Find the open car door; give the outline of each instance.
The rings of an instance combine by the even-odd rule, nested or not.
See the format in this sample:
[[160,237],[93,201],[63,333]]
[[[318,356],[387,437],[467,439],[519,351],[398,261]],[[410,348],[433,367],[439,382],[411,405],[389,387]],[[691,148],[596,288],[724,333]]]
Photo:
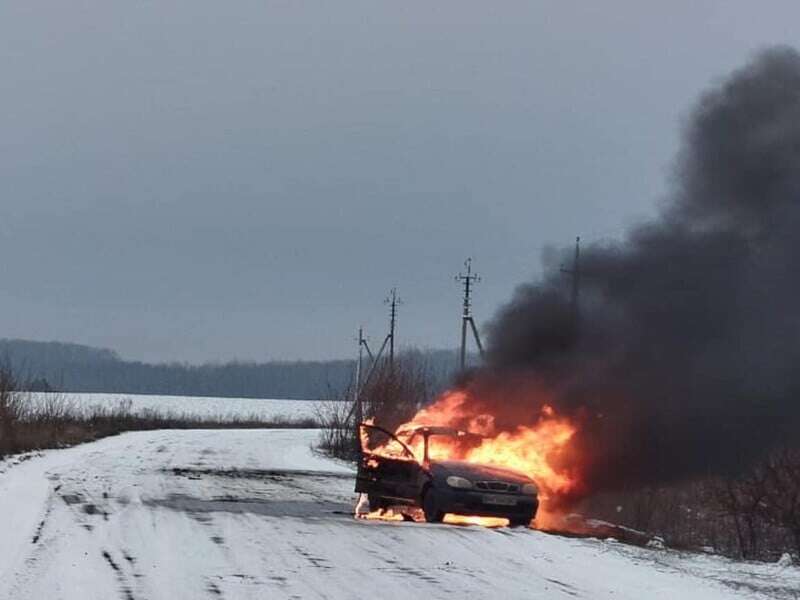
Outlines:
[[418,501],[420,479],[426,472],[408,447],[392,433],[380,427],[362,422],[359,427],[361,445],[361,456],[358,467],[355,491],[376,497],[396,500],[414,504]]

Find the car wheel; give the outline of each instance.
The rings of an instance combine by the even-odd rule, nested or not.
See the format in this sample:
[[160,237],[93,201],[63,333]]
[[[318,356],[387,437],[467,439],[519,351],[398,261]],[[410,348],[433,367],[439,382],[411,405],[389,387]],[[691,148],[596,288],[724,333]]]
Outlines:
[[372,495],[368,495],[368,499],[370,508],[370,511],[385,510],[390,506],[387,500],[378,496]]
[[509,518],[509,527],[528,527],[533,519],[533,514],[529,514],[521,517],[517,516]]
[[444,512],[440,510],[436,497],[435,491],[431,488],[428,488],[424,494],[422,503],[425,520],[430,523],[437,523],[442,522],[445,514]]

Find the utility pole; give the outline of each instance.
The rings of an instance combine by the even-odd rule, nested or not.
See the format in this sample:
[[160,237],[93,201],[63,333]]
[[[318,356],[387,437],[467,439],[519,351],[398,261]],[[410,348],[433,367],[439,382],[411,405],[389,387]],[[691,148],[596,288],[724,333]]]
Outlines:
[[363,327],[359,327],[358,334],[358,355],[356,367],[354,394],[354,406],[356,423],[361,423],[363,420],[363,408],[360,395],[361,387],[361,376],[363,356],[363,350],[366,345],[366,341],[363,335]]
[[[353,395],[353,403],[344,420],[345,424],[349,423],[351,418],[355,417],[357,424],[363,421],[363,402],[361,396],[361,392],[365,386],[369,383],[380,362],[386,348],[390,340],[390,333],[385,337],[377,354],[374,356],[369,347],[367,340],[363,334],[363,328],[359,327],[358,340],[359,344],[358,357],[356,364],[355,389]],[[370,366],[367,372],[366,377],[362,378],[361,374],[363,369],[363,356],[362,349],[366,350],[370,360]],[[361,447],[356,439],[357,451]]]
[[362,387],[368,383],[379,364],[388,345],[389,349],[389,358],[390,368],[393,364],[394,358],[394,348],[397,313],[397,309],[398,305],[402,304],[402,300],[397,294],[396,288],[392,288],[389,297],[385,300],[385,304],[389,304],[390,308],[390,324],[389,331],[385,337],[377,353],[374,356],[370,349],[366,339],[361,338],[360,346],[363,346],[366,350],[370,359],[370,368],[363,382]]
[[[356,423],[360,423],[363,419],[363,405],[361,397],[361,391],[368,384],[379,365],[387,347],[389,348],[389,366],[393,369],[395,344],[395,335],[398,305],[402,304],[402,299],[398,296],[396,288],[392,288],[389,296],[384,302],[390,306],[390,325],[389,330],[376,355],[373,354],[363,334],[363,327],[359,327],[358,334],[358,356],[356,365],[355,388],[353,395],[353,403],[345,419],[345,423],[349,423],[351,418],[356,417]],[[361,375],[363,368],[363,351],[365,349],[370,360],[369,370],[363,380]]]
[[398,297],[396,288],[392,288],[389,296],[384,302],[390,306],[390,326],[387,338],[389,343],[389,362],[392,367],[394,363],[395,345],[395,335],[397,312],[397,306],[402,303],[402,300]]
[[463,285],[463,304],[460,355],[460,367],[463,371],[466,361],[466,351],[467,331],[469,325],[477,346],[482,357],[484,353],[483,349],[475,323],[471,313],[471,300],[472,288],[474,284],[480,281],[480,277],[476,274],[472,273],[471,265],[472,259],[468,258],[465,263],[466,274],[460,272],[454,279]]
[[578,236],[576,240],[574,257],[572,267],[568,269],[562,267],[560,272],[570,275],[572,280],[571,299],[572,310],[577,321],[579,314],[579,302],[580,280],[580,237]]

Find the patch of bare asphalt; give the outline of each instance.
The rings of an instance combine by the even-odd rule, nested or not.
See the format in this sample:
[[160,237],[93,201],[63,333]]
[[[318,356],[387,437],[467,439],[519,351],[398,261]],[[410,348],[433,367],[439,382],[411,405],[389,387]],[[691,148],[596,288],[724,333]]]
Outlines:
[[210,513],[253,514],[271,517],[324,518],[333,518],[345,521],[352,521],[352,511],[347,503],[340,502],[298,499],[288,500],[276,500],[260,498],[236,497],[226,496],[222,497],[202,498],[181,494],[172,494],[164,498],[143,500],[143,504],[150,506],[170,509],[200,515]]
[[269,490],[266,496],[254,494],[242,495],[237,493],[204,497],[197,497],[186,494],[172,494],[164,498],[150,499],[143,502],[147,505],[189,512],[195,519],[211,513],[255,514],[272,517],[322,518],[352,521],[352,508],[349,502],[332,500],[321,497],[307,489],[308,481],[324,485],[329,482],[345,480],[352,481],[353,476],[348,473],[335,473],[305,470],[253,469],[211,469],[191,467],[183,468],[162,469],[164,473],[193,480],[209,477],[216,477],[273,484],[286,490],[295,490],[300,493],[291,492],[289,498],[271,498]]
[[304,470],[258,469],[209,469],[188,467],[184,468],[174,467],[176,468],[163,469],[162,472],[170,473],[174,475],[193,478],[200,476],[213,476],[240,479],[267,480],[281,482],[298,478],[320,480],[328,480],[332,479],[343,480],[352,480],[354,476],[349,473],[335,473],[322,471]]
[[65,494],[61,495],[62,500],[68,505],[72,505],[79,504],[83,503],[84,499],[82,495],[78,493],[74,493],[72,494]]

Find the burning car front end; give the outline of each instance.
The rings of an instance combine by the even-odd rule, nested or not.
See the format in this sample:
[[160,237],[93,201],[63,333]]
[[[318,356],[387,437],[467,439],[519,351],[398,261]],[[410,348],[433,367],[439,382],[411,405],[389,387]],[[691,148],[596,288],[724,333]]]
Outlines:
[[433,493],[435,501],[429,501],[428,507],[437,517],[439,513],[449,513],[459,515],[508,518],[512,525],[521,525],[529,523],[535,516],[539,505],[538,490],[533,481],[521,474],[509,470],[457,461],[430,462],[428,470],[431,475],[429,487],[423,494]]

